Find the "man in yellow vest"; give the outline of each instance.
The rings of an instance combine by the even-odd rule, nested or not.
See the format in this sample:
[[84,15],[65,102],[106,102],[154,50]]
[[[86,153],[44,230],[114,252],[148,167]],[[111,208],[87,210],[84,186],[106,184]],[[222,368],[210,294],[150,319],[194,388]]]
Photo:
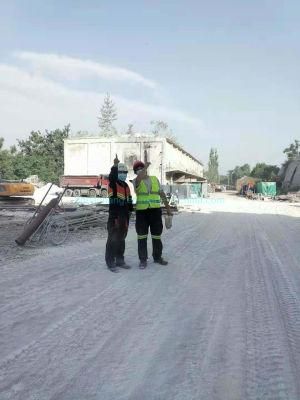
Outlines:
[[165,206],[168,214],[171,215],[171,211],[166,197],[160,186],[160,183],[157,177],[153,176],[148,176],[147,169],[151,163],[146,162],[146,165],[141,161],[136,161],[133,166],[134,173],[138,176],[132,181],[136,194],[136,229],[138,240],[138,251],[140,262],[139,268],[143,269],[147,267],[147,260],[148,256],[147,249],[147,241],[149,226],[152,239],[153,256],[154,262],[163,265],[168,265],[167,261],[163,259],[162,254],[163,244],[162,246],[161,236],[163,229],[161,203],[161,198]]

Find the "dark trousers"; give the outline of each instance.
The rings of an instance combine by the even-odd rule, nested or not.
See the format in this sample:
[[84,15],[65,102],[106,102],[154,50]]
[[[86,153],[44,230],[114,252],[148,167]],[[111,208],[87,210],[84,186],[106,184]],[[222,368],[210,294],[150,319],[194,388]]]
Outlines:
[[150,230],[152,239],[152,248],[153,250],[152,255],[154,260],[158,260],[162,256],[163,244],[162,246],[161,236],[163,229],[162,217],[162,213],[161,208],[149,208],[145,210],[136,210],[136,230],[138,238],[138,249],[139,259],[143,261],[147,260],[148,256],[147,247],[147,239],[149,228],[150,226]]
[[117,216],[109,215],[107,224],[108,236],[106,245],[106,249],[105,258],[107,266],[112,266],[116,262],[120,262],[124,261],[125,243],[125,239],[127,235],[128,229],[129,216]]

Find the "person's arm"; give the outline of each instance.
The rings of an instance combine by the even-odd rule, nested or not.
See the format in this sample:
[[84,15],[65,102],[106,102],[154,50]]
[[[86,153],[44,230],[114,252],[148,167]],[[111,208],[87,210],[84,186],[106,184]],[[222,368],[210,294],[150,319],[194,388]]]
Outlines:
[[168,215],[172,215],[168,200],[163,190],[161,188],[160,192],[160,196],[163,203],[166,208],[167,213]]
[[97,181],[96,185],[93,186],[97,188],[100,189],[101,187],[101,177],[103,176],[99,175]]
[[172,215],[170,205],[169,207],[169,202],[164,191],[162,190],[159,180],[157,179],[158,180],[159,188],[159,193],[162,201],[166,209],[168,215]]
[[133,212],[133,203],[131,193],[128,197],[128,208],[130,213]]
[[116,156],[114,160],[114,164],[111,168],[111,171],[109,175],[109,181],[112,183],[116,182],[118,179],[118,165],[120,161],[118,160],[117,153]]

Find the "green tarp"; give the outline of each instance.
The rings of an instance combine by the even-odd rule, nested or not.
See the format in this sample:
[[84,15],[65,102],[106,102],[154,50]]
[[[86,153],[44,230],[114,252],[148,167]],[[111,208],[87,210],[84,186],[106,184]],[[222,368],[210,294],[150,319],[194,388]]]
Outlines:
[[263,195],[268,196],[276,196],[276,182],[258,182],[256,185],[256,192]]

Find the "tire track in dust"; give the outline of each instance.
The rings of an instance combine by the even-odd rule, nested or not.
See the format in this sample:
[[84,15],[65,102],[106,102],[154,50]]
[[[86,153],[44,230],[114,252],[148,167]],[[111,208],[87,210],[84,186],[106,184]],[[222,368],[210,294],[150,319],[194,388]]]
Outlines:
[[282,328],[276,308],[276,302],[274,296],[274,288],[270,282],[270,268],[267,266],[264,255],[265,249],[262,244],[256,217],[251,217],[255,220],[249,226],[249,239],[251,248],[257,249],[254,254],[253,250],[250,254],[250,262],[247,266],[246,275],[247,328],[246,337],[247,348],[246,351],[247,359],[246,382],[246,391],[247,399],[286,400],[296,399],[296,390],[294,384],[291,379],[293,372],[291,368],[289,356],[283,339],[285,334]]
[[[233,332],[228,321],[228,316],[234,314],[236,319],[239,315],[239,304],[232,304],[232,293],[236,292],[239,281],[239,269],[235,270],[235,260],[242,259],[243,255],[236,246],[236,240],[232,234],[232,232],[235,228],[231,219],[230,215],[223,214],[218,221],[220,234],[216,241],[222,245],[214,248],[214,259],[218,261],[219,268],[219,273],[223,272],[222,277],[221,284],[210,300],[210,308],[205,325],[199,333],[199,340],[196,351],[190,355],[190,367],[187,372],[189,379],[189,398],[197,400],[216,399],[223,398],[238,399],[242,398],[240,388],[235,378],[237,378],[241,369],[240,360],[235,359],[234,352],[243,345],[243,334],[233,329],[235,336],[235,350],[231,349],[232,345],[231,338],[225,335],[229,331]],[[218,361],[218,367],[216,369],[214,364]],[[226,249],[228,253],[221,254]],[[238,254],[232,253],[238,250]],[[232,352],[228,352],[227,346]],[[182,399],[179,394],[178,399]],[[235,274],[235,280],[232,274]]]
[[300,375],[300,302],[299,289],[297,290],[293,277],[289,278],[289,271],[287,263],[283,264],[266,232],[262,228],[260,235],[260,240],[265,256],[265,258],[271,280],[273,292],[273,301],[280,313],[280,320],[282,323],[282,330],[285,334],[284,338],[286,338],[291,367],[291,373],[294,377],[294,383],[297,393],[297,397],[300,398],[300,383],[298,378]]

